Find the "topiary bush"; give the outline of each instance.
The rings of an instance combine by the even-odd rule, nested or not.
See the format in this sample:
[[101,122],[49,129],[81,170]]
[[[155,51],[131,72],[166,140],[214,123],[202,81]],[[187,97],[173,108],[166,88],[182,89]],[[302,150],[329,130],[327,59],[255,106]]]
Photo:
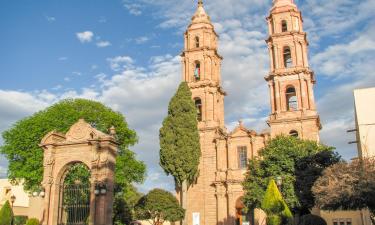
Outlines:
[[13,214],[9,201],[6,201],[2,208],[1,207],[0,214],[0,225],[10,225],[12,220]]
[[327,225],[326,221],[321,217],[320,217],[316,215],[309,214],[302,216],[300,219],[299,225]]
[[32,219],[28,219],[26,223],[26,225],[39,225],[39,220],[35,218],[30,218]]
[[277,186],[274,180],[272,179],[271,179],[268,186],[262,201],[261,205],[261,209],[266,212],[267,216],[267,225],[280,225],[284,220],[287,224],[288,223],[292,220],[293,215],[292,214],[279,191]]

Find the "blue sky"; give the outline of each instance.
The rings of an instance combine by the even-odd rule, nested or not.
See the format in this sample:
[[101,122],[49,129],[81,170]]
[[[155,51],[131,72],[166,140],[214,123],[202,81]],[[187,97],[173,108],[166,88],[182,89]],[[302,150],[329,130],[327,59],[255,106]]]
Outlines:
[[[148,166],[148,177],[146,183],[139,186],[142,192],[154,187],[173,189],[173,180],[166,177],[158,165],[158,130],[166,113],[168,101],[174,93],[181,78],[180,55],[183,44],[183,33],[197,5],[192,0],[67,0],[63,1],[51,0],[13,0],[0,2],[1,27],[0,57],[0,131],[8,129],[14,122],[64,98],[71,97],[81,97],[98,100],[125,114],[131,127],[137,131],[140,141],[133,149]],[[323,125],[321,138],[324,143],[335,146],[346,159],[356,156],[355,146],[350,146],[346,143],[354,139],[346,130],[353,127],[353,89],[375,86],[375,68],[373,61],[375,54],[375,0],[295,0],[304,16],[304,26],[310,42],[310,63],[317,76],[315,95]],[[265,19],[271,6],[271,0],[205,0],[205,7],[220,36],[219,52],[225,57],[222,68],[223,85],[228,94],[225,100],[226,123],[229,129],[233,128],[239,119],[243,119],[247,127],[261,132],[266,126],[265,121],[269,112],[269,100],[267,86],[263,77],[268,73],[269,63],[266,44],[267,28]],[[6,174],[6,161],[0,158],[0,177]]]

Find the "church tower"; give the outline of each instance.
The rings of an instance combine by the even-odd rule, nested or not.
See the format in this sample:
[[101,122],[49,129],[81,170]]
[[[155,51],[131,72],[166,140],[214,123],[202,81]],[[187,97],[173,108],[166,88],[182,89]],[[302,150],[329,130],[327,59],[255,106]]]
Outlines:
[[301,13],[298,9],[293,0],[273,0],[273,5],[270,12],[270,16],[267,18],[269,31],[269,37],[267,41],[269,52],[271,68],[269,75],[265,78],[268,83],[270,91],[271,111],[268,122],[271,128],[271,138],[281,134],[296,136],[305,139],[319,141],[319,131],[321,127],[319,116],[316,110],[313,88],[315,82],[314,72],[309,68],[308,55],[308,43],[306,34],[303,30],[303,22]]
[[185,43],[182,55],[183,71],[183,80],[189,84],[197,109],[198,113],[199,126],[200,130],[210,129],[224,126],[224,104],[223,104],[225,92],[221,89],[221,77],[220,72],[222,58],[217,51],[217,41],[218,37],[211,22],[210,18],[206,13],[203,7],[203,2],[200,0],[198,4],[197,10],[193,17],[190,25],[184,35]]
[[[186,222],[190,225],[196,224],[205,225],[209,225],[216,224],[217,220],[216,211],[216,190],[213,184],[215,179],[216,167],[216,149],[215,140],[218,130],[224,129],[224,99],[225,93],[221,86],[221,65],[222,57],[217,53],[218,45],[218,36],[215,31],[212,23],[203,6],[202,0],[199,0],[197,9],[184,35],[184,49],[181,55],[182,59],[182,67],[183,81],[187,82],[197,109],[198,127],[200,136],[201,154],[199,169],[199,176],[194,184],[189,187],[187,193],[187,199],[184,198],[186,206]],[[180,190],[177,190],[177,194],[180,195]]]

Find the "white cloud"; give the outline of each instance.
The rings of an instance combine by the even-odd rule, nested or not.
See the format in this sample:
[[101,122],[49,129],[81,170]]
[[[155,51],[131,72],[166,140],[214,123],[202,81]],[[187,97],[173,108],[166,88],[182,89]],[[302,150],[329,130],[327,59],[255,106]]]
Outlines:
[[131,57],[127,56],[119,56],[112,58],[108,58],[107,60],[110,64],[111,69],[115,71],[120,71],[120,70],[128,68],[133,67],[134,60]]
[[134,3],[134,1],[130,0],[123,0],[123,4],[126,9],[127,9],[129,13],[133,15],[138,16],[142,14],[142,5],[138,3]]
[[97,47],[102,48],[111,46],[111,43],[108,41],[100,41],[96,43]]
[[83,31],[85,32],[80,32],[76,33],[76,35],[80,42],[83,43],[91,42],[94,36],[94,33],[91,31]]
[[51,22],[55,22],[56,20],[56,18],[52,16],[45,16],[46,20],[51,23]]
[[141,37],[139,37],[135,39],[136,44],[142,44],[147,42],[151,39],[149,37],[143,36]]
[[62,56],[64,57],[59,57],[58,60],[60,61],[64,61],[68,60],[68,57],[66,57]]

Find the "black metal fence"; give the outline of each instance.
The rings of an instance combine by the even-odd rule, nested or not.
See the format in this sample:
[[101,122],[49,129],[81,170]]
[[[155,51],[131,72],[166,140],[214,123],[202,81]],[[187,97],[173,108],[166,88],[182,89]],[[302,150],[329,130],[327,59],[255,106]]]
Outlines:
[[59,220],[58,225],[87,225],[89,221],[90,207],[90,185],[74,184],[72,185],[63,185],[61,191],[60,195],[59,212]]

